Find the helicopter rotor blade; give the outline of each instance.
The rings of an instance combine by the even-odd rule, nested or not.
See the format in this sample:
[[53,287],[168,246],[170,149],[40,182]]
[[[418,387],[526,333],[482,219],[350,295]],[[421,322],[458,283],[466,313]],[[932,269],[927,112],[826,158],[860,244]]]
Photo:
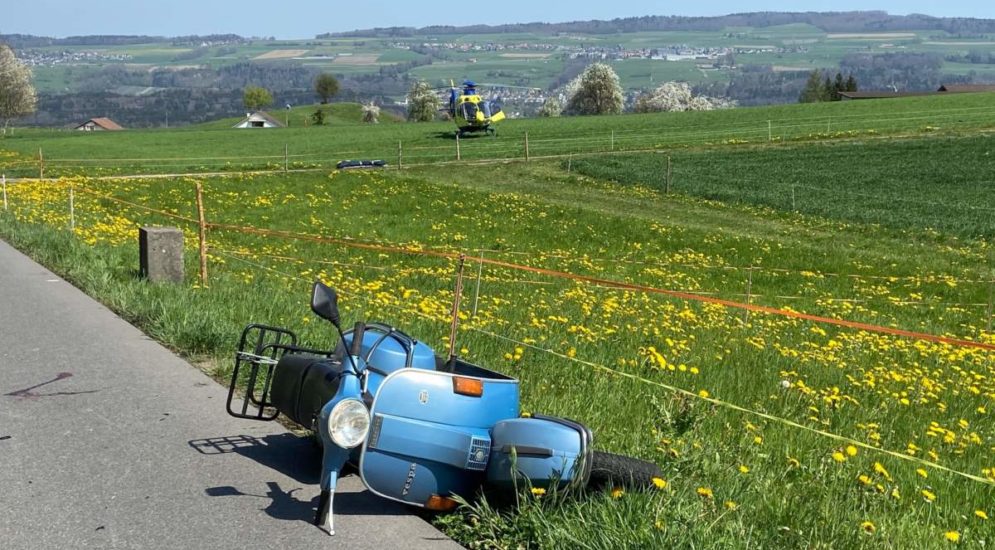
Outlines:
[[493,83],[478,83],[477,86],[496,88],[524,89],[531,90],[540,91],[544,90],[542,88],[536,87],[513,85]]

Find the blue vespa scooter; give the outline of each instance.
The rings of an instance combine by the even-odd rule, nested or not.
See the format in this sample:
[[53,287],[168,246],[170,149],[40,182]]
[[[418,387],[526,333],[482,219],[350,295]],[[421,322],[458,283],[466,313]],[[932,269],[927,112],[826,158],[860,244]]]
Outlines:
[[[518,380],[454,358],[442,360],[428,346],[387,325],[358,323],[352,331],[342,332],[335,290],[317,281],[312,290],[311,311],[332,323],[341,337],[337,349],[329,352],[298,347],[296,335],[285,329],[250,324],[243,332],[229,389],[228,412],[236,417],[271,421],[281,414],[315,433],[323,449],[320,483],[321,493],[315,523],[334,535],[332,505],[337,479],[347,463],[356,464],[363,483],[374,495],[435,511],[451,511],[458,505],[455,496],[470,498],[482,487],[513,492],[526,478],[533,487],[620,484],[647,487],[660,473],[656,464],[593,450],[593,434],[585,426],[569,420],[539,415],[520,418]],[[237,407],[236,388],[241,380],[246,388],[241,407]]]

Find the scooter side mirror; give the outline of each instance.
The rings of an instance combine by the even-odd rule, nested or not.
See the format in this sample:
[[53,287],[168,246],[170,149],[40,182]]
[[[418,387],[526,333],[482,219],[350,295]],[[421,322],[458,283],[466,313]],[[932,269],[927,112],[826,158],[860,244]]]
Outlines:
[[311,310],[318,316],[329,321],[336,327],[340,327],[340,317],[337,305],[337,294],[335,290],[319,281],[316,281],[313,286],[311,302]]

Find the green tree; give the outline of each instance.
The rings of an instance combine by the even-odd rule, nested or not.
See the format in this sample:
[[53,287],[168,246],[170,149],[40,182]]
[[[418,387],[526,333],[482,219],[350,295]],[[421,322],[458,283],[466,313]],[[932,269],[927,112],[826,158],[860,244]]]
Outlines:
[[812,103],[821,101],[822,93],[821,74],[819,70],[813,70],[810,74],[805,86],[799,98],[799,103]]
[[34,87],[31,82],[31,70],[16,58],[12,49],[8,45],[0,44],[0,116],[3,120],[2,134],[6,135],[10,120],[28,115],[35,111],[37,101]]
[[820,101],[831,101],[833,96],[834,90],[833,84],[830,78],[827,73],[820,96]]
[[841,97],[840,93],[846,91],[845,87],[845,83],[842,74],[838,71],[834,81],[831,101],[840,101]]
[[423,80],[419,80],[413,84],[409,91],[407,96],[408,106],[408,120],[420,122],[433,121],[436,112],[439,108],[439,99],[435,92],[427,82]]
[[273,99],[272,94],[264,88],[256,86],[249,86],[244,89],[243,96],[243,102],[246,108],[252,111],[256,111],[273,104]]
[[337,94],[340,88],[339,82],[333,75],[326,73],[322,73],[316,77],[314,85],[315,87],[315,91],[319,97],[322,104],[327,104],[331,98]]
[[588,115],[620,114],[623,108],[624,98],[618,76],[609,65],[602,63],[594,63],[586,68],[575,85],[576,89],[569,97],[566,111],[571,114]]
[[854,76],[850,74],[847,79],[845,85],[845,91],[850,92],[854,92],[858,91],[858,85],[856,80]]

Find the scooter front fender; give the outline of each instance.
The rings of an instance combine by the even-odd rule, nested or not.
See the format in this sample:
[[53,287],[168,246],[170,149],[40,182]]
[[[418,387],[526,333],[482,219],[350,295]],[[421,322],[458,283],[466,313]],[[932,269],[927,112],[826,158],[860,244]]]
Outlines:
[[334,493],[341,470],[349,459],[352,450],[343,448],[334,442],[329,431],[329,418],[336,405],[347,399],[358,399],[361,395],[361,387],[358,379],[350,373],[344,373],[337,392],[322,408],[318,418],[317,431],[323,447],[323,454],[320,483],[321,492],[318,509],[315,518],[315,524],[326,529],[330,535],[334,535],[333,512]]

